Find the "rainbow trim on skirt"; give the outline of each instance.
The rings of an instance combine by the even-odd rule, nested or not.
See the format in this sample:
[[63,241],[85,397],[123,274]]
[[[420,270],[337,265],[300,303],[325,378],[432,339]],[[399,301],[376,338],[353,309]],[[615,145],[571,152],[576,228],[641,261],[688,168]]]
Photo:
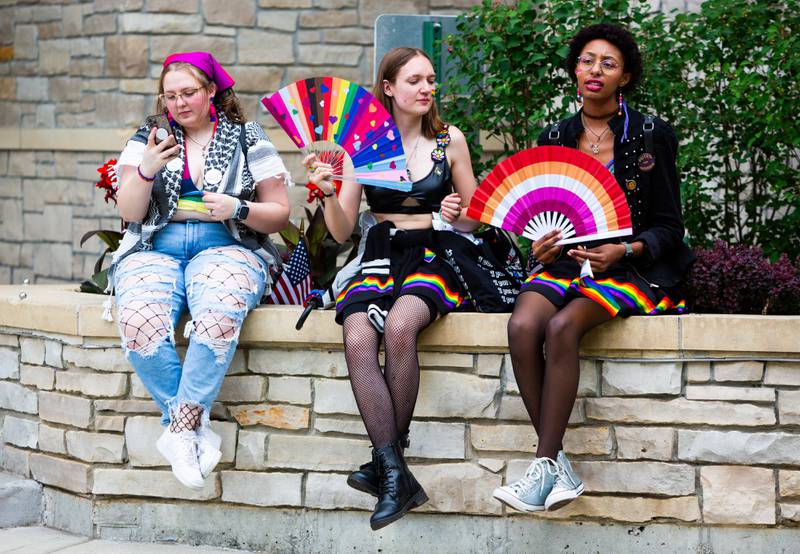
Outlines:
[[423,288],[434,291],[443,303],[451,309],[458,307],[462,302],[462,298],[459,293],[448,288],[444,279],[438,275],[418,272],[409,275],[402,284],[401,288],[401,292],[407,292],[415,288]]
[[541,272],[527,278],[525,284],[536,284],[543,285],[554,291],[562,298],[566,296],[567,292],[572,292],[590,299],[602,306],[612,317],[617,315],[625,306],[635,313],[653,315],[672,310],[683,312],[686,308],[684,299],[675,304],[669,297],[665,296],[656,304],[641,290],[634,284],[620,281],[610,278],[595,280],[588,277],[583,278],[565,279],[557,278],[546,272]]
[[394,280],[391,276],[383,280],[373,276],[369,276],[362,280],[353,282],[347,287],[337,296],[336,302],[337,310],[341,303],[354,294],[365,292],[383,294],[391,292],[394,286]]

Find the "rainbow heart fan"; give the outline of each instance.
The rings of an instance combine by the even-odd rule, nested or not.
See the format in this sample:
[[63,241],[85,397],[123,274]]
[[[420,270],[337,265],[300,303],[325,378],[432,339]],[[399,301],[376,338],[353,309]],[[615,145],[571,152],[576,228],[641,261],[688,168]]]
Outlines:
[[563,233],[559,245],[632,235],[632,228],[630,211],[624,192],[612,174],[603,164],[579,150],[560,146],[541,146],[519,152],[499,163],[484,179],[474,193],[467,212],[469,217],[535,240],[556,228]]
[[353,82],[333,77],[318,77],[295,82],[262,99],[262,103],[298,147],[310,151],[320,150],[342,150],[350,157],[354,167],[354,175],[345,177],[362,184],[407,191],[412,190],[406,169],[406,160],[399,131],[386,109],[366,90]]

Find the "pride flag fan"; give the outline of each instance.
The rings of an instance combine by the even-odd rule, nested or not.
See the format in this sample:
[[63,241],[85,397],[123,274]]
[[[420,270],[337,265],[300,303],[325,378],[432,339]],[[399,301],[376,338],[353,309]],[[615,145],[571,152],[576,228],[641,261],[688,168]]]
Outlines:
[[314,144],[323,141],[334,143],[343,149],[351,158],[355,172],[354,180],[358,183],[406,191],[411,190],[411,183],[407,175],[405,154],[399,132],[389,113],[367,90],[352,82],[334,77],[318,77],[295,82],[262,99],[263,104],[296,145],[300,148],[312,148]]
[[557,243],[561,245],[631,235],[632,231],[630,211],[624,192],[612,174],[603,164],[579,150],[558,146],[541,146],[519,152],[499,163],[481,183],[474,193],[467,212],[469,217],[535,240],[554,229],[561,229],[563,238]]

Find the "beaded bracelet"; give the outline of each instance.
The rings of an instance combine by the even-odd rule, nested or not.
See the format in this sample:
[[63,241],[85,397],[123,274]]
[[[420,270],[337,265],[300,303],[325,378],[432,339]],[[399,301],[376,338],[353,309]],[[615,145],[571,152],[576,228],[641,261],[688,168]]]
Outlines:
[[155,176],[151,177],[148,177],[143,174],[140,168],[140,166],[137,166],[137,172],[139,177],[143,180],[147,182],[152,182],[155,180]]

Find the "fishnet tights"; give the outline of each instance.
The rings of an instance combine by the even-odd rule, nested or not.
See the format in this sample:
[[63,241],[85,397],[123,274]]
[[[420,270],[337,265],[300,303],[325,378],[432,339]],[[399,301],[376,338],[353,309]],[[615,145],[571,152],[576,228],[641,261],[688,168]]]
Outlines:
[[144,301],[131,301],[122,308],[119,318],[123,335],[130,350],[141,353],[146,353],[164,337],[169,335],[171,326],[169,305],[161,303]]
[[231,318],[222,314],[208,312],[199,319],[194,319],[194,325],[196,333],[200,336],[212,339],[230,339],[235,336],[238,327],[235,321]]
[[[533,292],[520,294],[508,325],[508,339],[515,378],[527,411],[539,438],[536,456],[555,459],[561,444],[575,400],[579,379],[579,342],[586,332],[612,317],[598,304],[586,298],[578,298],[571,301],[560,311],[541,295]],[[546,345],[546,357],[542,350],[542,344]]]
[[358,312],[347,316],[343,323],[345,354],[352,389],[360,412],[372,444],[377,449],[394,442],[398,436],[393,405],[389,389],[378,362],[378,351],[381,337],[369,321],[366,313]]
[[198,281],[209,281],[224,286],[229,289],[237,288],[239,291],[248,292],[252,291],[255,286],[247,272],[242,268],[232,265],[221,263],[210,263],[203,271],[196,274],[195,279]]
[[420,375],[417,347],[418,334],[431,322],[431,312],[428,306],[421,298],[410,295],[404,295],[397,300],[390,311],[385,323],[385,355],[386,361],[385,376],[394,406],[396,426],[399,434],[402,435],[408,432],[418,394]]
[[391,309],[385,323],[386,372],[382,373],[378,360],[380,336],[368,319],[366,313],[354,313],[346,318],[343,325],[345,352],[351,384],[358,407],[373,446],[379,448],[397,441],[401,434],[407,433],[413,413],[419,386],[419,367],[416,349],[418,333],[430,323],[430,311],[426,303],[418,297],[407,295],[399,298]]
[[173,415],[169,430],[174,433],[185,431],[195,431],[200,425],[203,412],[203,408],[199,406],[186,404],[181,404],[177,413]]

